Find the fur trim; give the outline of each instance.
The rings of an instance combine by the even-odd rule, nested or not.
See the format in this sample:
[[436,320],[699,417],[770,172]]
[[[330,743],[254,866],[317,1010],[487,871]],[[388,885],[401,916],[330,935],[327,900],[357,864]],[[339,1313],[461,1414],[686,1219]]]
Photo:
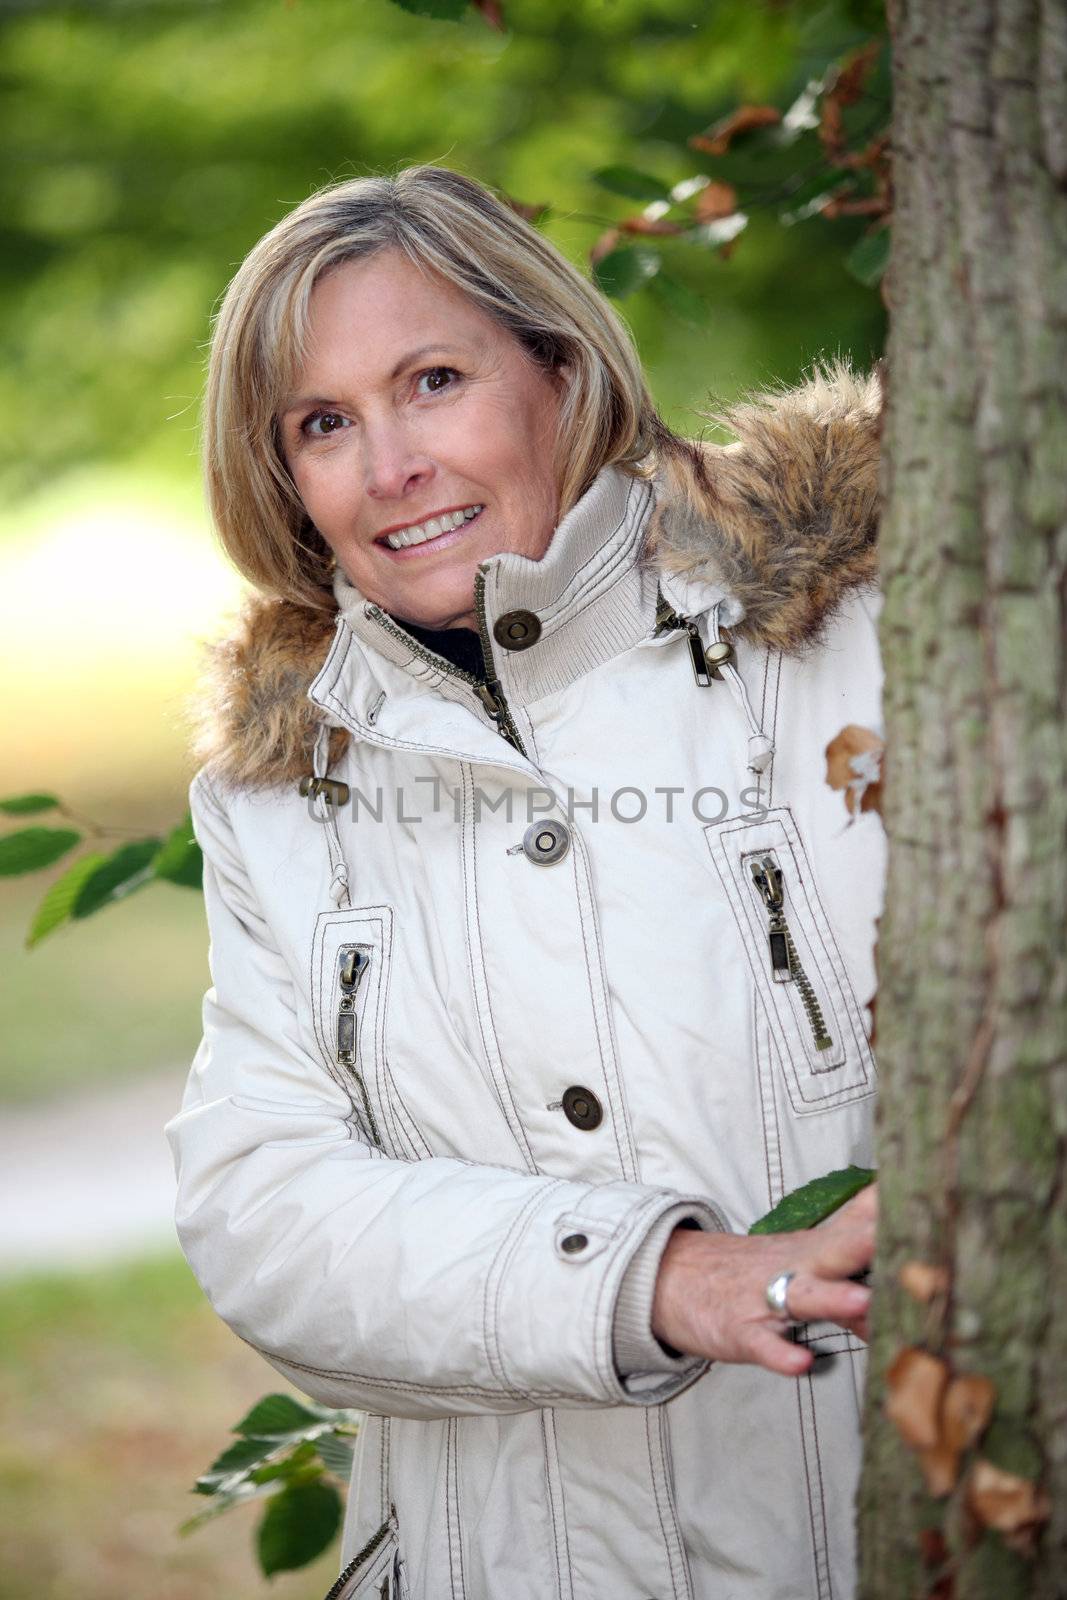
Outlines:
[[[245,600],[234,633],[208,647],[206,670],[193,710],[195,728],[194,754],[224,786],[260,787],[297,780],[311,771],[311,757],[321,718],[306,694],[329,649],[336,627],[336,615],[277,599],[252,594]],[[345,729],[333,729],[330,738],[330,765],[340,758],[351,737]]]
[[[744,606],[745,618],[733,631],[763,646],[798,653],[813,646],[833,612],[850,591],[876,580],[880,387],[877,377],[858,378],[842,363],[818,370],[800,388],[761,395],[716,417],[738,436],[731,446],[681,441],[665,449],[657,477],[659,499],[650,523],[647,557],[666,570],[720,581]],[[200,730],[194,751],[223,785],[252,787],[295,782],[309,770],[319,718],[306,693],[329,651],[336,616],[287,601],[253,596],[246,603],[234,634],[210,650],[207,677],[195,713]],[[338,728],[331,732],[330,764],[341,756],[351,736]]]
[[657,565],[674,573],[717,580],[744,606],[744,620],[732,631],[762,646],[797,654],[817,643],[822,630],[848,591],[876,580],[881,388],[877,375],[858,377],[841,363],[819,369],[799,388],[765,394],[709,419],[726,425],[738,438],[735,444],[722,446],[686,441],[662,463],[658,503],[650,525],[648,552]]

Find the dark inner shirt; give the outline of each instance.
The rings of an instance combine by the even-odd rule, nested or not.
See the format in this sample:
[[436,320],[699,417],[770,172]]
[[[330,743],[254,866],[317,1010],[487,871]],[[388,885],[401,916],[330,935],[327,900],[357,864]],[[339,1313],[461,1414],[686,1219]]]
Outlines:
[[486,680],[479,636],[476,631],[466,627],[459,627],[442,630],[430,630],[401,619],[393,618],[401,627],[426,648],[443,657],[453,665],[470,674],[480,681]]

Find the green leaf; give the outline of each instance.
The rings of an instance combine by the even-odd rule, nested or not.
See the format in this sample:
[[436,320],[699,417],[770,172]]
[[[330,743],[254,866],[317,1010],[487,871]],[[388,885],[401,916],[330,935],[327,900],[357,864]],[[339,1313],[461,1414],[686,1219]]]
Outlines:
[[81,857],[59,878],[53,883],[38,907],[26,939],[26,948],[31,948],[71,917],[75,900],[84,882],[107,858],[103,852],[92,852]]
[[332,1421],[335,1415],[326,1409],[312,1410],[285,1393],[275,1393],[263,1397],[234,1428],[234,1432],[246,1437],[275,1438],[302,1433],[311,1428],[319,1428],[324,1421]]
[[669,276],[661,271],[651,279],[649,286],[654,295],[672,314],[691,326],[704,326],[707,321],[707,307],[702,299],[686,284]]
[[103,907],[120,899],[151,881],[153,876],[151,865],[159,851],[161,842],[157,837],[132,842],[122,846],[104,861],[83,883],[75,899],[71,915],[76,919],[87,917]]
[[654,177],[631,166],[619,164],[600,168],[591,174],[594,181],[604,188],[615,194],[638,201],[671,201],[670,187]]
[[198,1478],[193,1491],[207,1496],[231,1490],[256,1467],[264,1463],[278,1446],[274,1440],[252,1439],[239,1439],[220,1454],[212,1464],[210,1470]]
[[883,276],[889,261],[891,230],[887,227],[873,234],[868,234],[861,238],[845,258],[845,267],[853,277],[868,287],[875,287]]
[[310,1441],[304,1441],[295,1446],[283,1450],[277,1457],[254,1469],[250,1474],[252,1481],[260,1484],[278,1480],[289,1482],[318,1480],[324,1474],[315,1443]]
[[768,1213],[750,1227],[749,1235],[770,1234],[811,1228],[821,1222],[873,1181],[876,1175],[871,1169],[849,1166],[812,1181],[787,1195]]
[[638,247],[622,247],[611,251],[594,266],[594,277],[601,290],[613,298],[622,299],[643,286],[659,271],[661,260],[658,252]]
[[0,799],[0,813],[11,815],[28,815],[53,809],[59,805],[59,800],[51,795],[40,793],[30,793],[23,795]]
[[696,242],[714,247],[718,247],[728,243],[740,235],[748,225],[749,217],[745,212],[737,211],[725,217],[706,223],[698,224],[686,233],[686,237]]
[[8,834],[0,839],[0,876],[16,876],[39,870],[52,865],[81,840],[81,834],[71,829],[51,829],[40,827],[31,827]]
[[459,21],[467,9],[468,0],[393,0],[400,8],[412,14],[430,17],[440,20]]
[[304,1567],[326,1549],[336,1535],[341,1520],[342,1504],[336,1489],[322,1481],[289,1485],[272,1498],[260,1524],[257,1537],[257,1551],[262,1572],[267,1576]]
[[350,1479],[354,1453],[352,1437],[329,1431],[315,1440],[315,1447],[321,1460],[328,1471],[347,1485]]
[[261,1499],[278,1492],[273,1485],[259,1486],[246,1479],[239,1482],[232,1490],[218,1494],[207,1508],[180,1524],[178,1531],[183,1536],[191,1533],[237,1505],[244,1504],[256,1499]]
[[167,837],[153,864],[154,877],[179,885],[195,889],[202,889],[203,867],[202,852],[193,835],[191,818],[188,812],[185,818]]

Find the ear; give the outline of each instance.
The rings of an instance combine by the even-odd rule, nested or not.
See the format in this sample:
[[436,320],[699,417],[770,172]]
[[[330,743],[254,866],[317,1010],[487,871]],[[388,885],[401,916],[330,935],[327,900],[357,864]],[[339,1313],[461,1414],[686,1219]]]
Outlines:
[[573,369],[569,363],[559,362],[553,367],[553,374],[562,390],[569,389],[573,377]]

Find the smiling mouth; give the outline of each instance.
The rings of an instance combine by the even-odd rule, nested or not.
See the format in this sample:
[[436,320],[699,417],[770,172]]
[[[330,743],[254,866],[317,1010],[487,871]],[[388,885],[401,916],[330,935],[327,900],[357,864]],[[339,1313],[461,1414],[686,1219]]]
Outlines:
[[484,504],[477,503],[428,519],[424,522],[380,536],[374,543],[395,553],[439,543],[458,533],[479,516],[484,509]]

